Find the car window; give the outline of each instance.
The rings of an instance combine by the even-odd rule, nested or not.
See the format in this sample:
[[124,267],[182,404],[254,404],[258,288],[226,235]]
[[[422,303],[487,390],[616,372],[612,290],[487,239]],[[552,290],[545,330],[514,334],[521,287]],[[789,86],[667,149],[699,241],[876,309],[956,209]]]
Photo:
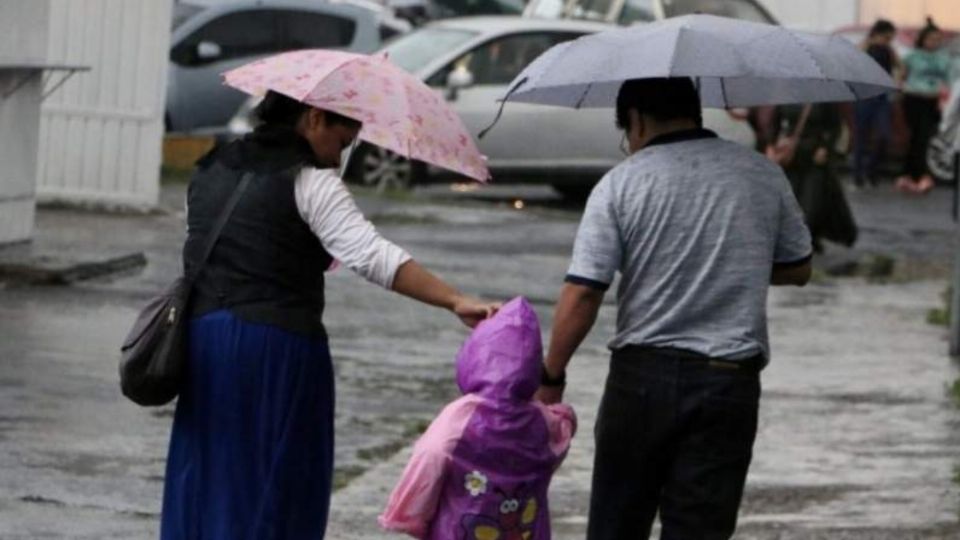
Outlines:
[[379,35],[381,43],[385,43],[387,42],[401,33],[399,30],[386,25],[380,25],[379,30]]
[[654,0],[625,0],[617,22],[626,25],[638,22],[647,22],[655,20]]
[[670,17],[698,13],[715,15],[756,22],[775,24],[774,20],[754,0],[663,0],[664,15]]
[[457,67],[466,69],[473,75],[474,85],[505,85],[512,81],[523,69],[541,54],[554,45],[581,36],[577,33],[539,32],[538,33],[516,34],[489,41],[465,54],[428,79],[427,85],[438,87],[445,86],[450,72]]
[[551,19],[556,18],[562,18],[564,9],[566,4],[566,0],[531,0],[528,6],[526,15],[534,17]]
[[278,12],[284,39],[284,47],[288,49],[321,48],[330,48],[347,47],[353,42],[356,31],[356,21],[340,16],[304,11],[291,10]]
[[[171,60],[182,65],[197,65],[217,61],[240,58],[277,52],[282,49],[277,33],[276,14],[271,10],[247,10],[225,14],[210,21],[183,40],[171,51]],[[197,45],[202,42],[210,42],[219,46],[221,53],[218,58],[205,60],[197,57]]]
[[478,33],[471,31],[458,29],[437,27],[427,27],[399,37],[381,50],[393,63],[410,72],[417,72],[452,50],[462,46],[475,37]]
[[602,21],[606,20],[613,4],[617,3],[617,0],[580,0],[575,6],[570,16],[580,19],[595,20]]

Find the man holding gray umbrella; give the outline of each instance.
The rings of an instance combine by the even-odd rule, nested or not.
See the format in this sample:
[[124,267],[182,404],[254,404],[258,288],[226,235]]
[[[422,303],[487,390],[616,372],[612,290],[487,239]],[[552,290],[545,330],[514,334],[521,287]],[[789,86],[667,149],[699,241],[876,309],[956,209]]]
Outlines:
[[565,367],[592,325],[604,295],[618,270],[622,274],[618,292],[618,322],[609,376],[595,430],[596,450],[588,539],[647,538],[659,510],[665,539],[727,538],[733,533],[756,431],[760,390],[759,373],[768,356],[765,307],[768,285],[804,285],[810,277],[811,240],[802,213],[781,170],[755,151],[721,139],[700,126],[700,99],[690,78],[627,80],[617,96],[617,123],[624,132],[632,155],[603,178],[590,197],[577,235],[571,266],[558,303],[540,398],[548,402],[559,401]]
[[757,152],[723,140],[701,127],[700,106],[728,107],[867,99],[894,88],[893,81],[873,60],[844,40],[700,14],[596,34],[553,47],[518,75],[505,100],[580,108],[615,106],[618,127],[623,128],[630,155],[599,182],[588,201],[575,242],[571,265],[557,305],[539,398],[548,404],[562,399],[566,365],[594,323],[604,295],[619,272],[617,333],[611,343],[611,367],[595,427],[596,449],[588,540],[647,538],[659,512],[663,540],[726,539],[733,535],[756,432],[760,390],[759,372],[770,359],[765,305],[769,285],[805,285],[810,278],[812,245],[804,217],[782,170]]

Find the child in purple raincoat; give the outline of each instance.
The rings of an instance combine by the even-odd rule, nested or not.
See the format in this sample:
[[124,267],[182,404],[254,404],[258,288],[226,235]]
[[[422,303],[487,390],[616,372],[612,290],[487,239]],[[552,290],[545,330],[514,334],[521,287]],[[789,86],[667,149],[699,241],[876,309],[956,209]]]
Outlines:
[[540,329],[536,314],[525,299],[517,298],[503,306],[495,317],[481,323],[462,347],[457,357],[457,382],[464,396],[445,407],[415,446],[412,457],[379,522],[384,528],[429,540],[547,540],[551,538],[547,494],[552,475],[567,454],[577,422],[572,408],[564,404],[546,406],[532,399],[540,383],[542,356]]

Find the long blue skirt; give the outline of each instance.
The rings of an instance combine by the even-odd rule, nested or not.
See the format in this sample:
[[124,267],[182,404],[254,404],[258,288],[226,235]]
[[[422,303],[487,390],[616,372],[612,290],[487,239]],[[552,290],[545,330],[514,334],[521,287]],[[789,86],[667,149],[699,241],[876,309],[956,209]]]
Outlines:
[[326,340],[308,338],[271,326],[244,322],[225,310],[209,314],[190,322],[190,358],[187,382],[179,397],[167,461],[161,530],[161,540],[209,540],[272,539],[322,540],[327,520],[333,473],[334,387],[330,354]]

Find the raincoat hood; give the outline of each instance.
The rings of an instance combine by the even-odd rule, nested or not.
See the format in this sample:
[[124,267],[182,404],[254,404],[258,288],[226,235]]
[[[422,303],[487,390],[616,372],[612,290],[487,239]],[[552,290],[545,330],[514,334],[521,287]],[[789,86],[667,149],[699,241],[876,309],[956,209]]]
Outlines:
[[539,322],[536,313],[525,298],[518,297],[505,304],[494,317],[480,323],[462,346],[457,357],[457,384],[464,394],[477,394],[490,399],[509,399],[530,401],[539,387],[543,352]]

